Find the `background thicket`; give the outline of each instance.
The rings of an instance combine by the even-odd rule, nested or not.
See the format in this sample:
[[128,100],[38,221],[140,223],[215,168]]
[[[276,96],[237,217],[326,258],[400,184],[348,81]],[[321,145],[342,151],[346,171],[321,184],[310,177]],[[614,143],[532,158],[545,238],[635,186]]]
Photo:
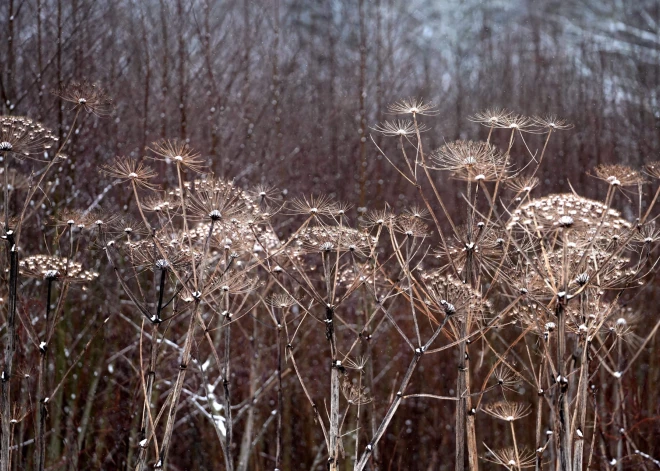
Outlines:
[[[485,139],[489,130],[465,119],[485,107],[504,106],[527,115],[555,113],[574,125],[573,129],[554,135],[539,174],[544,193],[575,190],[586,197],[604,197],[608,187],[597,185],[585,172],[598,164],[620,163],[639,168],[660,155],[660,3],[652,1],[514,1],[510,2],[362,0],[326,2],[293,1],[183,1],[8,0],[0,4],[4,40],[0,46],[2,114],[29,115],[52,129],[63,140],[71,130],[71,105],[49,92],[85,78],[101,84],[116,104],[113,114],[103,119],[82,112],[65,150],[69,158],[54,167],[53,184],[21,250],[31,254],[55,250],[51,217],[57,218],[65,207],[84,209],[97,205],[113,213],[135,212],[134,200],[96,170],[116,155],[143,157],[152,142],[164,137],[188,140],[218,177],[232,179],[243,188],[260,183],[276,185],[287,197],[320,192],[352,203],[351,217],[361,208],[382,209],[385,201],[398,210],[417,201],[417,192],[380,155],[369,136],[386,151],[395,151],[396,143],[374,133],[369,127],[386,118],[387,104],[403,96],[424,96],[436,103],[439,113],[424,120],[432,131],[423,134],[429,149],[459,138]],[[50,411],[49,455],[53,469],[126,469],[137,448],[136,426],[141,410],[141,384],[135,370],[139,338],[138,317],[127,303],[104,258],[91,241],[83,246],[88,268],[101,272],[100,280],[71,296],[67,330],[56,336],[61,352],[88,341],[95,320],[119,311],[64,386]],[[381,448],[382,469],[440,469],[453,466],[441,450],[453,450],[453,404],[410,401],[405,414],[396,415]],[[291,374],[284,412],[284,469],[309,469],[315,460],[320,433]],[[645,451],[657,457],[659,364],[657,338],[650,343],[629,391]],[[181,469],[215,469],[222,455],[213,431],[205,426],[206,417],[183,413],[172,453]],[[233,337],[236,365],[273,344],[272,337],[252,335],[267,330],[251,320]],[[419,366],[418,383],[441,389],[456,380],[453,364]],[[627,303],[647,316],[657,316],[655,283],[649,283]],[[389,368],[405,369],[406,360],[396,354],[396,341],[380,340],[374,353],[392,360],[378,365],[389,378]],[[532,135],[528,141],[516,140],[511,154],[534,153],[543,146],[543,139]],[[462,202],[461,189],[447,181],[438,190],[449,206]],[[636,215],[628,203],[636,194],[619,193],[613,204],[631,221]],[[268,469],[272,447],[265,443],[254,456],[253,469]],[[233,379],[238,397],[249,384],[250,371],[235,367]],[[156,162],[164,188],[177,182],[171,166]],[[22,305],[43,309],[43,297],[25,288]],[[54,365],[56,378],[70,367],[63,354]],[[393,383],[380,383],[383,398],[393,392]],[[494,143],[506,148],[508,135],[494,135]],[[314,345],[310,339],[309,366],[315,367]],[[292,226],[282,221],[276,226],[285,236]],[[28,159],[19,165],[27,173],[35,164]],[[272,392],[263,408],[273,407],[276,397]],[[322,375],[312,387],[325,388]],[[32,438],[23,430],[20,441]]]

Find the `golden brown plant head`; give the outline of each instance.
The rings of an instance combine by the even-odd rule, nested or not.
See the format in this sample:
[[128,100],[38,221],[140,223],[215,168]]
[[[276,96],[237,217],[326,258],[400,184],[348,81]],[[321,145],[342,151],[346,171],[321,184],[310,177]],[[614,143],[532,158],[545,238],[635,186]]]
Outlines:
[[153,190],[157,187],[148,181],[157,176],[156,172],[142,162],[131,158],[125,157],[117,156],[112,163],[101,166],[101,172],[108,176],[117,180],[122,183],[129,182],[135,186]]
[[277,203],[279,204],[282,199],[282,192],[273,186],[265,184],[258,184],[247,192],[247,193],[251,198],[254,203],[260,206],[264,206],[273,204]]
[[125,236],[129,239],[133,239],[147,236],[149,233],[143,221],[129,214],[125,214],[114,219],[109,225],[109,232],[115,236]]
[[193,151],[187,142],[177,139],[163,139],[152,144],[150,150],[157,155],[156,159],[169,163],[173,163],[180,167],[189,169],[197,173],[201,173],[205,169],[204,161],[200,158],[200,154]]
[[419,218],[406,214],[398,216],[393,227],[394,231],[402,234],[409,238],[426,237],[430,235],[430,234],[428,225]]
[[404,214],[410,217],[416,218],[417,219],[424,220],[428,218],[430,213],[425,207],[420,206],[416,205],[413,205],[404,209]]
[[47,255],[36,255],[25,258],[19,262],[19,267],[20,271],[24,276],[46,280],[55,281],[64,281],[72,283],[80,283],[92,281],[97,278],[99,273],[83,270],[81,263],[70,261],[66,258]]
[[202,221],[211,221],[216,222],[224,219],[228,220],[239,214],[244,214],[248,212],[248,208],[245,201],[245,196],[241,190],[235,187],[233,183],[221,179],[209,178],[202,180],[196,181],[193,190],[189,192],[188,204],[191,216]]
[[412,114],[413,116],[420,115],[437,115],[437,110],[432,102],[425,102],[419,98],[410,97],[399,101],[395,103],[388,105],[388,111],[393,114]]
[[648,245],[657,243],[660,239],[660,229],[657,228],[655,221],[651,221],[653,222],[646,223],[638,227],[633,236],[633,241],[642,244]]
[[266,302],[270,305],[275,308],[284,310],[294,305],[298,304],[298,301],[292,296],[287,293],[277,293],[268,298],[267,298]]
[[495,126],[497,127],[510,129],[514,132],[516,130],[522,132],[536,132],[538,131],[533,120],[530,118],[522,115],[518,115],[512,114],[507,117],[501,125]]
[[533,123],[539,128],[548,132],[553,131],[567,130],[573,128],[573,125],[568,123],[565,119],[559,118],[554,115],[546,115],[542,116],[534,116],[532,119]]
[[305,196],[293,199],[288,206],[293,214],[298,214],[316,217],[323,216],[332,216],[335,210],[335,204],[329,196],[325,195],[320,195],[318,196],[312,195],[308,197]]
[[180,198],[173,197],[167,193],[163,193],[165,194],[148,196],[142,204],[142,208],[147,211],[150,211],[158,213],[173,213],[179,209],[181,204]]
[[348,377],[344,377],[342,384],[342,392],[345,398],[348,403],[355,406],[364,405],[369,403],[373,400],[365,391],[364,385],[361,387],[352,383],[352,382]]
[[[385,136],[398,137],[403,137],[417,134],[413,121],[409,120],[395,120],[393,121],[388,121],[375,125],[372,129],[377,132],[384,134]],[[428,130],[425,124],[420,123],[417,129],[420,132],[424,132]]]
[[644,168],[644,172],[651,177],[655,179],[660,179],[660,161],[656,161],[645,164]]
[[490,108],[476,113],[472,116],[468,117],[470,121],[490,127],[500,127],[509,120],[513,113],[503,108]]
[[113,105],[111,100],[104,90],[96,84],[86,81],[79,82],[75,81],[57,90],[53,90],[53,94],[65,101],[73,104],[73,110],[83,110],[89,113],[92,113],[98,116],[107,116],[113,111]]
[[465,316],[468,312],[473,317],[482,318],[488,309],[488,303],[482,299],[481,295],[467,284],[457,279],[450,275],[445,276],[437,272],[427,272],[422,275],[422,281],[424,282],[429,299],[426,303],[433,308],[443,313],[448,316]]
[[512,422],[525,417],[531,413],[531,407],[527,404],[515,402],[501,401],[489,404],[484,407],[485,412],[490,415],[501,420]]
[[519,383],[521,379],[518,373],[503,363],[494,370],[493,377],[499,386],[505,389],[510,390]]
[[395,223],[396,219],[396,215],[388,209],[381,210],[371,210],[366,213],[363,223],[365,227],[370,228],[375,228],[390,227]]
[[141,241],[130,244],[129,248],[132,256],[131,259],[134,266],[146,270],[150,270],[155,272],[176,271],[184,269],[190,266],[192,262],[189,249],[175,245],[163,243],[162,238],[157,236],[161,241],[158,245],[151,239]]
[[98,208],[88,213],[87,217],[91,226],[100,230],[105,230],[109,228],[111,224],[115,221],[120,217],[118,214],[112,213],[102,208]]
[[620,212],[607,207],[604,203],[575,195],[571,193],[565,194],[555,194],[535,199],[513,211],[507,226],[509,230],[517,228],[534,232],[538,229],[543,231],[565,229],[569,229],[586,234],[595,234],[597,230],[600,237],[609,239],[615,235],[620,235],[631,228],[631,224],[620,216]]
[[344,226],[314,226],[306,228],[299,233],[295,241],[295,246],[299,248],[301,253],[323,253],[348,252],[363,256],[368,253],[371,246],[374,242],[372,238],[366,234],[352,228]]
[[487,447],[488,449],[488,453],[484,455],[483,459],[490,462],[504,467],[510,470],[513,470],[519,468],[530,468],[535,466],[536,460],[536,456],[533,451],[523,448],[518,448],[517,450],[513,447],[506,447],[501,449],[493,450]]
[[506,186],[517,193],[517,194],[528,193],[538,186],[540,181],[537,177],[533,177],[523,176],[519,175],[506,181]]
[[603,180],[612,186],[619,186],[623,187],[628,186],[637,186],[637,185],[645,182],[643,176],[637,171],[629,167],[617,164],[604,164],[596,167],[594,170],[596,178]]
[[32,119],[26,117],[16,116],[2,116],[0,119],[0,153],[4,158],[9,152],[20,158],[42,153],[43,151],[51,148],[57,143],[58,139],[51,131]]
[[493,181],[504,177],[506,173],[505,159],[501,152],[489,143],[480,141],[468,141],[460,140],[446,144],[431,155],[429,168],[451,172],[453,178],[468,181]]
[[86,213],[80,210],[68,209],[64,209],[60,214],[53,218],[56,226],[83,229],[88,226],[93,222],[89,213]]

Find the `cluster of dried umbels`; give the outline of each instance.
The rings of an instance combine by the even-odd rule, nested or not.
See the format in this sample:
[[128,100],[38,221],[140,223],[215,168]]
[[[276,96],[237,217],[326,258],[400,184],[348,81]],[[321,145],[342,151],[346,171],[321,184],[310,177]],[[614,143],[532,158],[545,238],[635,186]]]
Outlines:
[[[479,469],[482,460],[513,469],[573,469],[630,462],[653,462],[653,458],[635,446],[621,384],[659,326],[642,334],[635,328],[636,318],[619,300],[655,269],[655,245],[660,236],[651,217],[660,186],[649,205],[643,206],[643,185],[660,177],[660,164],[651,163],[641,173],[619,165],[598,167],[593,174],[607,186],[605,201],[594,201],[572,193],[535,197],[536,175],[552,133],[571,128],[557,117],[527,118],[502,110],[489,110],[471,118],[489,128],[487,141],[454,141],[429,154],[423,149],[421,116],[435,113],[432,104],[406,99],[390,107],[393,114],[410,114],[411,119],[383,123],[374,129],[399,139],[396,158],[377,148],[403,178],[419,189],[421,204],[396,215],[386,207],[350,219],[351,207],[320,195],[287,200],[275,189],[261,186],[247,192],[211,173],[204,158],[185,142],[170,140],[154,143],[149,154],[138,159],[119,157],[101,169],[117,187],[132,193],[132,211],[120,216],[96,210],[62,212],[55,220],[57,255],[23,255],[19,245],[22,226],[41,205],[30,204],[67,142],[58,143],[49,130],[27,118],[2,117],[0,151],[4,164],[4,276],[5,353],[2,374],[2,470],[8,469],[12,458],[29,459],[29,453],[12,454],[16,424],[34,412],[35,431],[22,432],[20,440],[34,436],[34,466],[43,470],[49,460],[45,447],[49,403],[71,370],[49,389],[49,343],[66,313],[65,299],[72,283],[93,283],[98,273],[85,270],[79,261],[80,245],[87,243],[103,254],[132,309],[125,315],[138,325],[137,375],[141,407],[130,466],[138,470],[166,467],[176,437],[186,425],[180,415],[200,414],[216,432],[226,470],[246,470],[262,437],[271,436],[273,469],[282,469],[285,376],[294,376],[308,403],[324,439],[316,455],[330,469],[372,469],[378,461],[380,442],[407,399],[451,402],[455,407],[455,469]],[[276,367],[267,378],[259,377],[256,356],[251,365],[239,365],[251,375],[249,395],[236,396],[233,386],[236,353],[231,334],[254,320],[252,335],[262,323],[272,330],[274,345],[266,350]],[[399,335],[409,367],[392,375],[396,390],[388,397],[376,397],[373,340],[388,328]],[[420,361],[456,363],[456,391],[408,391]],[[20,380],[13,368],[17,312],[29,342],[19,348],[39,361],[38,380],[34,403],[18,399],[31,385]],[[59,94],[76,108],[74,122],[81,110],[103,116],[110,103],[96,85],[79,84]],[[464,183],[464,218],[453,220],[436,186],[440,176],[434,170]],[[45,316],[24,313],[16,286],[30,276],[45,284]],[[510,446],[492,450],[477,423],[493,420],[509,422]],[[541,152],[523,158],[512,155],[513,142],[527,133],[546,135]],[[12,158],[45,159],[45,168],[18,185]],[[617,195],[639,191],[636,221],[628,221],[612,206]],[[313,391],[307,376],[313,358],[327,377],[326,395]],[[488,374],[476,374],[469,351],[478,344],[490,361]],[[515,423],[531,415],[535,416],[535,437],[517,437]],[[273,412],[261,417],[254,405],[272,390],[277,396]],[[538,401],[527,404],[515,399],[522,383],[538,391]],[[327,346],[312,352],[299,348],[303,337],[324,338]],[[154,166],[171,166],[175,184],[160,180]],[[492,135],[509,130],[507,149],[491,145]],[[603,432],[606,422],[621,429],[615,438]],[[492,340],[513,332],[504,349]],[[79,360],[92,343],[93,335],[77,354]],[[50,302],[56,290],[60,295],[53,311]]]

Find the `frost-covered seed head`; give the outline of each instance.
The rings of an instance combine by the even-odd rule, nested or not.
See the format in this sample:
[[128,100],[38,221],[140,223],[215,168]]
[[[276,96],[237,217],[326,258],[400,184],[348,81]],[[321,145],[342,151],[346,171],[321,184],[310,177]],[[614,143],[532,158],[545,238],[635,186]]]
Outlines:
[[582,273],[577,276],[575,281],[580,285],[582,286],[586,284],[589,280],[589,275],[586,273]]
[[6,141],[2,141],[1,143],[0,141],[0,151],[11,151],[13,147],[11,143]]
[[558,224],[562,227],[567,228],[573,226],[574,222],[574,220],[571,216],[565,215],[561,216],[558,220]]
[[221,219],[222,217],[221,212],[218,210],[212,210],[209,214],[209,218],[213,221],[217,221]]
[[167,260],[163,259],[160,259],[156,261],[155,265],[157,269],[164,270],[168,268],[169,266],[169,264]]

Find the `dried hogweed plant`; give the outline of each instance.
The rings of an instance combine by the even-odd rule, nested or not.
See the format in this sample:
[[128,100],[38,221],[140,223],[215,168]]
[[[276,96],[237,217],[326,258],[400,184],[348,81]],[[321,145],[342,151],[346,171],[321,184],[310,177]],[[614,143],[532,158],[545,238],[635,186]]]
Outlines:
[[[641,287],[655,270],[658,260],[654,245],[657,237],[654,221],[647,222],[658,195],[643,209],[643,185],[648,182],[641,172],[622,165],[600,165],[592,175],[606,184],[604,201],[596,201],[571,193],[532,197],[539,184],[536,175],[544,157],[551,134],[572,128],[557,117],[528,118],[500,109],[477,113],[471,120],[489,128],[487,141],[454,141],[427,155],[419,131],[406,130],[407,140],[399,139],[400,160],[387,155],[379,146],[378,150],[406,181],[415,186],[434,223],[428,242],[440,244],[433,252],[440,271],[417,279],[409,276],[410,299],[415,291],[427,295],[427,305],[441,305],[453,312],[455,304],[437,293],[436,280],[454,279],[479,295],[487,309],[477,309],[448,331],[449,346],[458,345],[458,371],[456,387],[456,469],[480,469],[479,457],[509,469],[550,467],[563,470],[618,466],[643,462],[649,456],[637,448],[629,431],[633,418],[628,415],[622,381],[660,327],[657,319],[645,333],[635,333],[633,315],[623,307],[628,294]],[[440,171],[464,183],[464,216],[457,221],[443,200],[435,174],[430,171]],[[509,422],[513,446],[493,450],[484,442],[485,453],[480,453],[479,435],[489,436],[475,424],[485,424],[489,416]],[[613,206],[619,194],[629,201],[631,191],[639,192],[637,220],[629,221]],[[525,439],[522,447],[513,422],[527,419],[527,415],[535,416],[535,440]],[[513,382],[525,384],[539,393],[534,405],[515,402]],[[501,129],[510,130],[507,149],[499,150],[491,143],[493,135]],[[545,134],[539,156],[532,153],[524,134]],[[477,341],[481,346],[481,360],[475,369],[470,350]],[[521,157],[513,155],[517,137],[523,141],[525,151]],[[396,106],[396,113],[413,113],[413,128],[419,128],[417,113]],[[373,128],[387,136],[400,136],[384,125]],[[654,163],[647,165],[643,173],[657,180]],[[498,392],[500,399],[482,406],[482,399]],[[483,384],[475,390],[472,381],[483,376]],[[438,394],[426,394],[422,397],[448,399]],[[446,350],[442,347],[424,351],[428,354]],[[486,355],[492,358],[490,368],[483,360]],[[489,388],[488,381],[494,376],[498,382]],[[399,244],[392,240],[395,254]]]
[[[660,324],[626,304],[656,271],[660,233],[652,216],[660,186],[646,205],[643,191],[660,176],[655,162],[638,171],[621,165],[601,165],[591,172],[605,197],[598,201],[571,192],[542,195],[538,175],[552,135],[572,129],[567,122],[554,116],[528,117],[499,109],[486,110],[469,118],[487,129],[487,139],[449,141],[436,150],[427,149],[421,135],[430,128],[421,120],[439,113],[435,106],[413,97],[390,106],[389,113],[407,116],[372,127],[394,143],[374,147],[418,193],[418,203],[406,208],[385,207],[354,213],[352,206],[320,193],[290,198],[264,183],[246,191],[235,182],[214,175],[202,151],[186,140],[163,139],[146,148],[148,155],[119,157],[103,162],[100,175],[125,203],[122,212],[103,210],[100,198],[89,208],[49,207],[57,182],[48,185],[46,175],[59,160],[83,109],[93,120],[108,113],[111,103],[97,85],[79,83],[57,93],[75,113],[65,142],[58,142],[49,130],[27,118],[2,117],[4,271],[1,292],[6,321],[2,383],[2,471],[31,465],[42,470],[64,463],[75,470],[90,426],[91,409],[80,412],[80,427],[67,426],[64,446],[48,444],[64,417],[66,385],[78,379],[75,369],[82,358],[108,369],[111,383],[133,399],[123,407],[132,422],[121,443],[98,467],[109,467],[118,455],[129,469],[175,469],[188,462],[187,435],[212,437],[195,445],[195,454],[211,448],[222,454],[221,470],[290,469],[296,465],[293,447],[306,446],[316,455],[310,469],[386,469],[390,448],[407,427],[416,427],[410,411],[436,400],[452,412],[443,443],[454,443],[453,457],[441,456],[458,470],[497,467],[572,470],[631,466],[657,463],[635,443],[645,443],[635,426],[645,419],[634,413],[627,389]],[[76,299],[95,293],[118,300],[109,312],[94,312],[81,332],[68,332],[76,317]],[[120,351],[106,351],[103,342],[93,342],[113,313],[112,321],[128,330]],[[44,241],[40,252],[22,255],[19,235]],[[307,443],[292,444],[291,429],[304,426]],[[458,188],[459,205],[445,201],[446,187]],[[44,166],[28,175],[18,163]],[[124,364],[123,382],[112,372]],[[621,209],[618,203],[634,201],[633,208]],[[101,380],[93,376],[90,397]]]

